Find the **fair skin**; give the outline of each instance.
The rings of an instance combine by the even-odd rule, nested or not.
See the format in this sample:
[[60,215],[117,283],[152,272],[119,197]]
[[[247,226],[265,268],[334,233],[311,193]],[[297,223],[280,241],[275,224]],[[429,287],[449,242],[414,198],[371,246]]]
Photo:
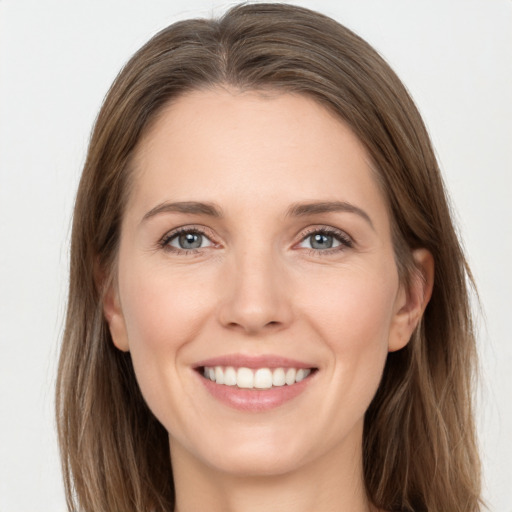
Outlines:
[[[362,471],[362,438],[364,415],[378,387],[388,352],[404,347],[429,301],[434,266],[429,252],[420,249],[412,253],[420,272],[407,291],[401,284],[396,267],[385,198],[375,182],[365,149],[344,123],[309,98],[300,95],[238,91],[220,88],[187,93],[166,108],[141,140],[133,162],[134,179],[123,222],[114,284],[106,295],[104,307],[114,343],[120,350],[130,351],[140,388],[151,410],[169,432],[178,511],[249,512],[265,510],[367,512],[373,510],[366,497]],[[254,390],[205,379],[204,372],[249,366],[252,377],[259,368],[267,375],[294,367],[308,371],[303,381]]]

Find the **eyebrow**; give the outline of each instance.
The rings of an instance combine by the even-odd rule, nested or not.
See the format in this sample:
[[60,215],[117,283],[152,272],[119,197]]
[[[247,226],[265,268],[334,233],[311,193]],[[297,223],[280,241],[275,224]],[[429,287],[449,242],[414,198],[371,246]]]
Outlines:
[[[285,215],[287,217],[304,217],[310,215],[316,215],[325,213],[340,212],[344,212],[356,214],[362,218],[375,230],[373,223],[369,215],[362,209],[350,203],[343,201],[322,201],[324,202],[301,203],[296,203],[290,206]],[[218,218],[222,218],[223,214],[221,209],[213,203],[192,201],[185,201],[183,202],[164,202],[159,204],[147,212],[143,217],[142,222],[162,213],[178,213],[202,215]]]
[[173,213],[171,212],[179,213],[203,215],[219,218],[223,216],[221,209],[212,203],[199,202],[193,201],[186,201],[184,202],[164,202],[159,204],[147,212],[142,218],[142,222],[162,213]]
[[301,203],[293,204],[287,211],[286,216],[298,217],[335,212],[344,212],[356,214],[365,220],[370,225],[373,230],[375,230],[373,223],[369,215],[362,209],[348,202],[342,201],[329,201],[325,202]]

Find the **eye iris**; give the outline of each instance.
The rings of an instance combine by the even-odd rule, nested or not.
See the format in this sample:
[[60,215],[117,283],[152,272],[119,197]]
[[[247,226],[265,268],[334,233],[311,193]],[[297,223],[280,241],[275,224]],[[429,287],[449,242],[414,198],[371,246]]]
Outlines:
[[187,233],[179,236],[179,244],[182,249],[193,249],[200,248],[202,244],[202,235],[195,233]]
[[311,247],[315,249],[327,249],[333,247],[333,236],[320,233],[311,236]]

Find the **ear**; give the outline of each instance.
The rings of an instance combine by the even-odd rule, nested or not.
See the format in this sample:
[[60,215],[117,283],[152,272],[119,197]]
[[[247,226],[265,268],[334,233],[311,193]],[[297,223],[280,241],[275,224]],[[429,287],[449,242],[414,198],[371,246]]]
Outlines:
[[112,339],[115,346],[120,350],[125,352],[129,351],[129,346],[126,326],[119,297],[118,289],[113,279],[109,279],[105,286],[103,298],[103,311],[108,324]]
[[395,311],[390,332],[388,347],[389,352],[397,351],[404,347],[409,341],[415,329],[420,321],[431,296],[434,282],[434,260],[432,254],[427,250],[422,248],[414,250],[412,254],[416,270],[411,276],[408,285],[402,285],[397,296],[395,303]]

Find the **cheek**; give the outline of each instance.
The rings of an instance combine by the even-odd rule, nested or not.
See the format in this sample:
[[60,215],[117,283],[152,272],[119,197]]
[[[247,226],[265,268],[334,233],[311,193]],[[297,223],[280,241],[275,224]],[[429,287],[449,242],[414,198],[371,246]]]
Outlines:
[[394,275],[393,271],[384,272],[366,271],[362,268],[349,272],[340,272],[329,281],[329,285],[322,288],[314,286],[314,278],[311,286],[303,291],[304,300],[304,311],[310,311],[309,317],[319,319],[316,323],[318,328],[322,330],[326,339],[330,340],[333,349],[357,351],[367,346],[373,346],[387,343],[394,311],[394,305],[398,288],[398,277]]
[[181,355],[202,329],[208,316],[205,312],[212,300],[208,290],[201,286],[202,280],[196,275],[193,281],[162,268],[158,265],[137,265],[132,262],[128,267],[131,271],[123,273],[120,267],[120,292],[130,351],[138,384],[147,404],[158,419],[169,430],[180,430],[176,423],[180,421],[172,411],[179,410],[183,394],[182,386],[183,376],[183,366],[180,362]]
[[387,355],[390,330],[392,325],[398,282],[398,276],[391,271],[378,272],[361,270],[360,272],[339,273],[328,288],[322,292],[304,294],[308,301],[304,303],[304,312],[309,311],[308,318],[315,331],[327,346],[334,364],[331,368],[333,378],[339,385],[339,390],[343,390],[344,397],[355,406],[359,407],[362,414],[369,404],[379,384]]
[[175,352],[179,347],[192,339],[201,327],[201,322],[207,302],[203,292],[208,292],[201,285],[201,281],[196,274],[194,282],[189,282],[181,276],[151,266],[146,268],[136,269],[126,275],[120,292],[124,299],[122,305],[130,343],[130,350],[138,352],[144,350],[149,353]]
[[362,426],[362,421],[379,385],[388,353],[388,337],[393,315],[393,308],[396,290],[394,280],[371,273],[355,273],[349,276],[340,274],[334,285],[325,293],[308,294],[310,302],[306,304],[305,309],[315,313],[308,317],[318,339],[322,340],[329,352],[330,363],[324,381],[323,400],[318,410],[319,417],[328,418],[328,428],[320,425],[323,430],[326,443],[336,442],[342,432],[348,432],[358,423]]

